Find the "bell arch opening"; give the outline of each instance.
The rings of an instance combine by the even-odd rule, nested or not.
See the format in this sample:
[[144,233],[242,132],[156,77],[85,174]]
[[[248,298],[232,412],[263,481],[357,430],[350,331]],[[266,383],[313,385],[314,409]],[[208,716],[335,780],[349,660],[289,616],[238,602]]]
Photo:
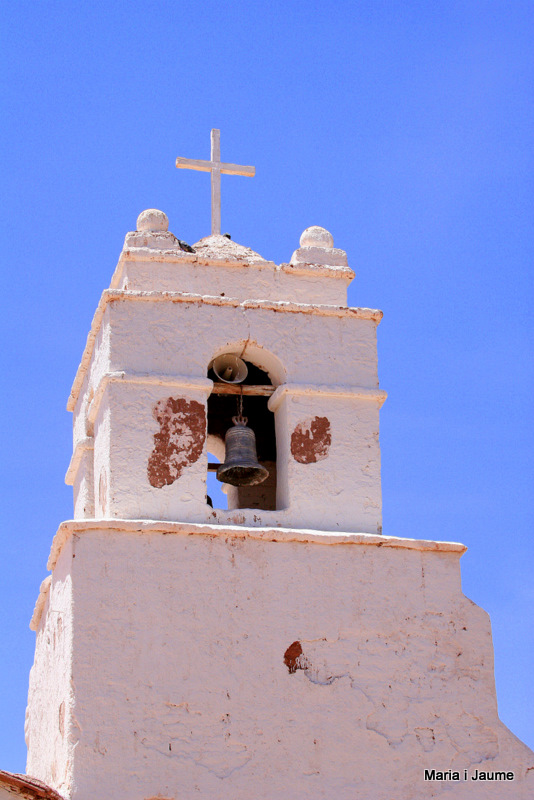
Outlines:
[[[238,382],[226,382],[221,379],[221,372],[216,371],[212,362],[208,369],[208,377],[215,383],[207,405],[208,451],[213,453],[227,469],[222,472],[240,475],[243,471],[239,468],[241,464],[252,465],[255,458],[261,467],[268,471],[268,477],[254,485],[232,485],[223,481],[218,484],[226,496],[228,510],[245,509],[276,510],[277,471],[276,466],[277,452],[274,414],[268,409],[268,400],[275,387],[267,371],[241,356],[246,366],[247,374],[243,380],[237,375]],[[226,434],[231,429],[236,433],[236,427],[233,419],[239,417],[240,411],[247,422],[243,437],[237,442],[230,436],[225,447]],[[208,461],[209,485],[214,485],[210,475],[217,472],[219,465]],[[216,509],[224,507],[213,502]],[[224,377],[232,378],[232,373],[227,373]],[[249,472],[259,472],[250,466]]]

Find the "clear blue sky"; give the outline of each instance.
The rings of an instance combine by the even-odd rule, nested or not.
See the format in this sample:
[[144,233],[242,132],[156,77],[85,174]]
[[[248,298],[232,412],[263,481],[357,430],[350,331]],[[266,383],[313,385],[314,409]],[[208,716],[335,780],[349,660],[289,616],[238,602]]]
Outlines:
[[349,304],[382,308],[386,314],[379,328],[380,385],[390,393],[381,415],[385,534],[462,541],[470,548],[462,560],[463,591],[492,615],[500,716],[515,734],[534,747],[532,492],[532,307],[534,132],[533,77],[534,5],[520,0],[390,0],[234,2],[35,2],[6,0],[1,31],[3,189],[2,236],[2,453],[0,769],[25,771],[24,710],[35,636],[27,627],[57,524],[72,515],[71,491],[63,482],[71,451],[71,420],[64,407],[100,293],[108,284],[126,234],[143,208],[162,208],[176,236],[192,243],[209,233],[209,176],[174,169],[175,156],[207,158],[210,128],[221,128],[222,160],[257,166],[255,179],[223,177],[223,230],[275,262],[288,261],[303,229],[315,223],[328,228],[356,271]]

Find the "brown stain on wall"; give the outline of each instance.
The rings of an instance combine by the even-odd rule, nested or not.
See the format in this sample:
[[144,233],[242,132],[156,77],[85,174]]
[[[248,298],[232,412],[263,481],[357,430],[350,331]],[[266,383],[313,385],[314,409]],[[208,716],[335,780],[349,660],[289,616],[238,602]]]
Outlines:
[[331,442],[331,428],[329,420],[325,417],[320,417],[317,416],[303,421],[297,424],[291,436],[291,452],[296,461],[303,464],[307,464],[314,463],[327,457]]
[[301,643],[297,640],[288,647],[284,654],[284,662],[290,674],[294,674],[298,668],[305,670],[309,667],[307,660],[303,654]]
[[204,405],[194,400],[188,401],[184,398],[168,397],[157,402],[153,410],[153,415],[161,428],[154,436],[154,448],[149,457],[147,469],[148,480],[153,487],[158,488],[171,484],[179,478],[184,468],[197,461],[203,450],[206,434],[206,413]]

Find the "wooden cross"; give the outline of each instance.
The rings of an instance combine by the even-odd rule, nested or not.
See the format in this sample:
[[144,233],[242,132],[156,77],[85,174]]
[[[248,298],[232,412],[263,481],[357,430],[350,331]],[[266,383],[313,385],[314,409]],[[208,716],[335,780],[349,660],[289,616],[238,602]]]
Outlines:
[[220,130],[211,129],[211,161],[187,159],[177,156],[176,163],[177,168],[211,172],[211,201],[212,235],[220,235],[221,231],[221,173],[251,177],[255,177],[255,167],[237,165],[229,163],[221,163],[220,156]]

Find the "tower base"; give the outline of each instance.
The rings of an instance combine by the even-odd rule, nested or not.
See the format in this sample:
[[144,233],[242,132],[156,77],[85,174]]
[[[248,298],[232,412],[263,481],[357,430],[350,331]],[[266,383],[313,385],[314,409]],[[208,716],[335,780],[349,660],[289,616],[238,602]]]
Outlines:
[[129,800],[152,798],[239,800],[289,798],[352,800],[406,800],[418,797],[488,798],[488,781],[499,782],[498,798],[528,798],[534,794],[534,754],[498,720],[490,624],[487,614],[461,593],[459,561],[464,545],[367,535],[123,520],[80,520],[61,524],[48,562],[53,575],[49,588],[44,586],[33,619],[37,642],[27,710],[28,772],[52,786],[67,798]]

